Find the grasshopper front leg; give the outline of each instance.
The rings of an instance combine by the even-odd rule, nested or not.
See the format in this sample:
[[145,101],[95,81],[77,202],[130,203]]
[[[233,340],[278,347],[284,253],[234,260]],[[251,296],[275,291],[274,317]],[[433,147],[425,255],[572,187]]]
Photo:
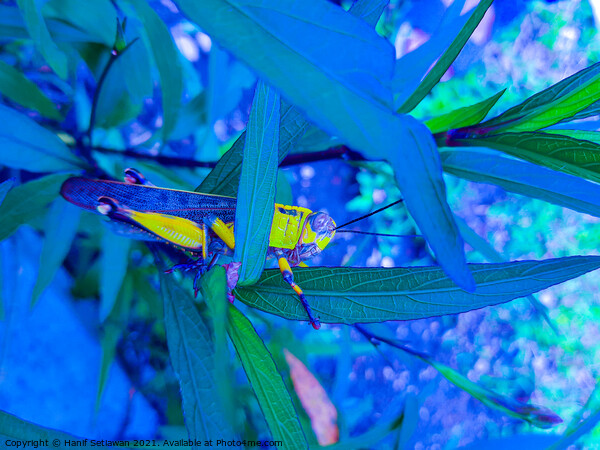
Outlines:
[[275,254],[278,260],[278,264],[284,280],[287,282],[298,295],[301,302],[308,316],[309,321],[315,330],[317,330],[321,327],[319,319],[315,317],[309,304],[300,286],[295,283],[293,273],[290,265],[283,252],[279,250],[275,252]]

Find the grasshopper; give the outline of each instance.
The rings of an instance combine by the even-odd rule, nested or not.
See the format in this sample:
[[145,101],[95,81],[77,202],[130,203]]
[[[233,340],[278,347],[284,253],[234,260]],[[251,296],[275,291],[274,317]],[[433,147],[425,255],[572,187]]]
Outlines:
[[[61,188],[61,195],[70,202],[85,209],[98,212],[108,217],[131,236],[139,239],[166,243],[181,249],[197,258],[188,263],[176,265],[167,272],[177,269],[189,270],[195,269],[194,289],[197,294],[197,281],[203,272],[214,265],[219,256],[232,254],[235,244],[233,227],[235,218],[236,198],[157,187],[148,182],[136,169],[126,169],[124,182],[73,177],[65,181]],[[336,224],[330,216],[323,212],[315,212],[303,207],[275,204],[267,257],[276,258],[283,278],[298,295],[313,328],[320,329],[320,323],[313,313],[301,288],[295,283],[291,267],[300,265],[325,249],[336,232]],[[211,257],[210,263],[206,265],[207,257]]]

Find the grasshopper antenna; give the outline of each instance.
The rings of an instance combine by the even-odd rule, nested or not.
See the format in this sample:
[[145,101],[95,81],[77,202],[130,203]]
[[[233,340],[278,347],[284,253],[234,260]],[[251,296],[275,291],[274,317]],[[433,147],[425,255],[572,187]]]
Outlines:
[[386,237],[407,238],[423,238],[424,240],[424,236],[420,235],[402,235],[382,233],[362,231],[352,230],[338,230],[337,233],[349,233],[369,235]]
[[[392,203],[377,210],[360,217],[352,220],[342,225],[336,227],[335,230],[338,230],[347,226],[376,214],[387,209],[400,203],[403,202],[403,198]],[[375,233],[360,232],[358,233],[365,234],[373,234]],[[344,230],[339,232],[350,232],[349,230],[347,231]],[[390,236],[397,236],[395,235],[387,235]]]

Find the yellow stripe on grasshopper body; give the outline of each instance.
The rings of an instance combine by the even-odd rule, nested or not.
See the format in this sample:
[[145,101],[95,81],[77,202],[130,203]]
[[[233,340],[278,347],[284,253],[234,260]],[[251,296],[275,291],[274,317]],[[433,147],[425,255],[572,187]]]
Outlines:
[[205,226],[183,218],[158,213],[142,212],[133,210],[119,204],[116,200],[106,197],[100,197],[99,202],[98,211],[114,220],[129,223],[148,232],[161,239],[189,251],[196,252],[203,251],[203,257],[206,257],[205,251],[206,247],[206,237]]

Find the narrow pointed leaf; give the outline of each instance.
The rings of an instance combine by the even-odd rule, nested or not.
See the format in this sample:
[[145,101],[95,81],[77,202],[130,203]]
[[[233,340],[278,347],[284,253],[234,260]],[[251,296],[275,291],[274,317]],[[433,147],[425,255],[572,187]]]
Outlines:
[[262,410],[273,439],[286,443],[286,448],[305,449],[308,445],[301,427],[290,396],[269,351],[247,318],[233,306],[229,307],[230,318],[228,326],[229,334]]
[[600,145],[589,141],[580,140],[565,136],[540,132],[523,132],[519,133],[504,133],[485,137],[469,139],[452,139],[451,146],[487,147],[504,152],[510,155],[559,171],[598,182],[600,178]]
[[208,326],[196,308],[188,293],[178,286],[170,276],[161,275],[161,290],[163,294],[168,348],[172,365],[179,382],[181,391],[186,425],[191,439],[227,439],[233,437],[233,432],[222,407],[214,377],[215,351]]
[[162,131],[164,140],[168,139],[176,124],[178,111],[181,105],[181,99],[183,88],[183,76],[177,48],[169,31],[165,24],[155,11],[143,0],[130,0],[143,23],[160,78],[160,83],[162,95],[163,121]]
[[433,250],[440,265],[459,286],[470,291],[476,287],[467,267],[464,251],[464,243],[455,223],[453,214],[446,200],[446,190],[441,168],[438,149],[430,133],[425,126],[408,117],[412,122],[403,129],[397,124],[397,131],[405,133],[402,143],[405,152],[396,152],[386,156],[394,169],[397,183],[405,199],[406,206]]
[[46,25],[44,18],[41,13],[41,3],[34,0],[16,0],[25,21],[28,32],[32,39],[37,49],[60,78],[66,79],[68,72],[68,62],[67,57],[57,46],[50,34]]
[[260,276],[264,267],[269,241],[273,216],[278,164],[280,101],[279,95],[265,83],[259,82],[256,89],[246,135],[235,219],[235,247],[234,260],[241,262],[239,285],[253,284]]
[[546,89],[534,95],[515,107],[511,108],[502,114],[481,124],[480,128],[516,132],[532,131],[547,127],[570,118],[580,111],[585,109],[600,99],[600,62],[588,67]]
[[494,184],[501,187],[507,191],[535,198],[593,216],[600,217],[600,189],[599,185],[576,176],[565,174],[534,164],[497,154],[476,149],[461,149],[441,152],[442,164],[445,172],[470,181]]
[[117,235],[106,229],[102,237],[102,252],[100,262],[100,308],[99,313],[101,322],[104,322],[113,309],[127,270],[131,240]]
[[425,97],[438,82],[454,61],[480,22],[491,5],[494,0],[481,0],[477,6],[470,15],[464,26],[450,45],[409,98],[402,104],[398,110],[401,113],[407,113],[413,110]]
[[37,85],[25,77],[22,72],[0,60],[0,93],[11,100],[26,108],[31,109],[50,119],[60,120],[62,117],[53,102],[39,89]]
[[[600,267],[600,256],[578,256],[537,261],[522,261],[494,264],[469,264],[477,285],[475,292],[469,293],[459,288],[437,267],[419,267],[384,269],[362,268],[296,268],[294,272],[295,280],[302,288],[314,312],[322,322],[351,324],[395,320],[409,320],[464,312],[506,302],[529,295],[551,286],[579,276]],[[282,279],[278,269],[266,269],[256,285],[235,289],[236,297],[249,305],[270,313],[292,320],[306,320],[306,314],[296,295]]]
[[78,228],[80,213],[81,209],[67,202],[61,198],[57,198],[52,206],[49,208],[44,229],[45,233],[45,237],[41,253],[38,276],[33,290],[31,304],[34,306],[40,294],[43,292],[53,279],[55,274],[62,264],[70,248]]
[[485,118],[489,111],[503,94],[506,89],[503,90],[489,98],[475,104],[457,109],[437,117],[428,120],[424,123],[429,128],[432,133],[436,133],[454,128],[460,128],[476,124]]
[[394,104],[399,105],[405,102],[408,97],[413,94],[434,63],[450,46],[452,42],[469,19],[470,15],[461,13],[465,5],[465,0],[456,0],[446,10],[434,32],[427,41],[415,49],[397,59],[396,61],[392,87],[395,95]]
[[70,175],[57,174],[43,177],[16,187],[10,190],[0,206],[0,242],[9,236],[21,225],[44,213],[47,205],[52,201],[59,196],[60,186]]
[[26,170],[32,172],[46,172],[74,170],[78,170],[85,165],[72,154],[71,150],[53,133],[42,127],[26,116],[4,105],[0,105],[0,165]]
[[532,425],[544,429],[549,428],[562,422],[561,418],[547,408],[523,403],[506,396],[501,395],[476,383],[473,382],[455,370],[443,364],[439,363],[420,353],[419,358],[436,369],[446,379],[459,388],[465,391],[492,409],[498,410],[508,415],[528,422]]

